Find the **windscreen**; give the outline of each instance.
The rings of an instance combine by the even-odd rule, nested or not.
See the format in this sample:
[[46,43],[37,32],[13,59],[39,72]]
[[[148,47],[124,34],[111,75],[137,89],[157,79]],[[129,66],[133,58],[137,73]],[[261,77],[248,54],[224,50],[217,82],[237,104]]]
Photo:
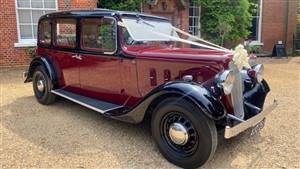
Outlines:
[[136,16],[138,17],[126,17],[122,18],[122,22],[118,22],[119,25],[123,27],[122,29],[124,36],[124,40],[126,45],[147,45],[156,44],[163,45],[167,44],[169,47],[202,48],[221,51],[231,52],[227,49],[200,38],[192,35],[177,28],[173,27],[171,23],[165,20],[159,19],[146,19]]
[[123,23],[131,37],[136,41],[168,41],[172,40],[168,36],[176,37],[178,38],[177,32],[173,30],[172,26],[169,22],[158,20],[160,21],[152,20],[146,20],[139,18],[123,18]]

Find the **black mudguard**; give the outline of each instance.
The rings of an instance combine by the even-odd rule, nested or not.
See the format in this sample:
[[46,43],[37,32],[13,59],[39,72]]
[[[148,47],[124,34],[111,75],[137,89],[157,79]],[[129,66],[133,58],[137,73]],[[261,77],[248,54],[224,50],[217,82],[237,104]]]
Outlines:
[[31,82],[32,80],[33,75],[34,71],[35,70],[37,66],[44,66],[44,67],[49,75],[50,79],[54,82],[58,81],[57,80],[57,75],[54,68],[52,63],[50,59],[46,57],[35,57],[31,62],[29,67],[27,76],[24,82],[24,83]]
[[112,114],[107,114],[109,117],[117,119],[123,121],[134,123],[138,123],[142,121],[145,115],[147,110],[155,100],[159,98],[164,96],[168,96],[172,97],[172,95],[178,97],[178,101],[183,100],[181,99],[186,99],[192,102],[209,118],[214,120],[218,120],[224,118],[226,114],[226,111],[221,101],[216,98],[205,88],[199,84],[193,82],[176,81],[172,82],[169,82],[159,86],[156,88],[146,96],[144,98],[136,107],[131,110],[123,110],[122,115],[113,116]]

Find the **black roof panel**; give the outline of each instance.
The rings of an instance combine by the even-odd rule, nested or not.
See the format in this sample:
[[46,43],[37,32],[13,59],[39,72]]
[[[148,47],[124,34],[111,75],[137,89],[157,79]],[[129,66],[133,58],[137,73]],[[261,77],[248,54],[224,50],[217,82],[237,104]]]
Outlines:
[[57,17],[73,17],[86,16],[90,16],[105,15],[109,15],[130,16],[136,16],[147,17],[157,19],[168,20],[167,18],[163,17],[146,14],[137,12],[123,11],[112,10],[108,9],[97,8],[93,9],[90,9],[76,10],[60,11],[46,14],[41,17],[42,20],[42,18]]

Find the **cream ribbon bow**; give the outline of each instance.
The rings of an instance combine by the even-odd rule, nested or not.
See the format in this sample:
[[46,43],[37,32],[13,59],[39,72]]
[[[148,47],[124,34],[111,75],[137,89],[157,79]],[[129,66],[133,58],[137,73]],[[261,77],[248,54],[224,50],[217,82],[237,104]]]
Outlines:
[[249,63],[249,59],[248,54],[246,49],[244,49],[244,46],[240,44],[240,45],[237,46],[234,51],[233,61],[236,66],[237,66],[238,70],[242,70],[243,67],[250,68],[251,68],[250,64]]

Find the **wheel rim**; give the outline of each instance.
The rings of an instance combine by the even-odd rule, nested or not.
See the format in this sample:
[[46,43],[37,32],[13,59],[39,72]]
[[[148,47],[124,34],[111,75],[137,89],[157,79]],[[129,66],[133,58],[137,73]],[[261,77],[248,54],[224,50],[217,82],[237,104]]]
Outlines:
[[43,92],[45,87],[44,82],[43,80],[38,80],[37,83],[37,88],[39,92]]
[[36,89],[36,93],[38,97],[42,97],[43,96],[45,92],[46,84],[45,78],[43,74],[38,73],[36,77],[35,87]]
[[169,113],[168,113],[162,118],[160,127],[161,133],[162,138],[167,145],[174,151],[185,157],[187,157],[193,155],[198,147],[199,141],[197,132],[190,121],[183,113],[177,112],[171,112]]
[[171,141],[175,143],[175,144],[182,145],[186,144],[189,138],[189,135],[187,130],[185,126],[180,123],[176,122],[174,123],[172,123],[169,128],[169,135],[171,139]]

